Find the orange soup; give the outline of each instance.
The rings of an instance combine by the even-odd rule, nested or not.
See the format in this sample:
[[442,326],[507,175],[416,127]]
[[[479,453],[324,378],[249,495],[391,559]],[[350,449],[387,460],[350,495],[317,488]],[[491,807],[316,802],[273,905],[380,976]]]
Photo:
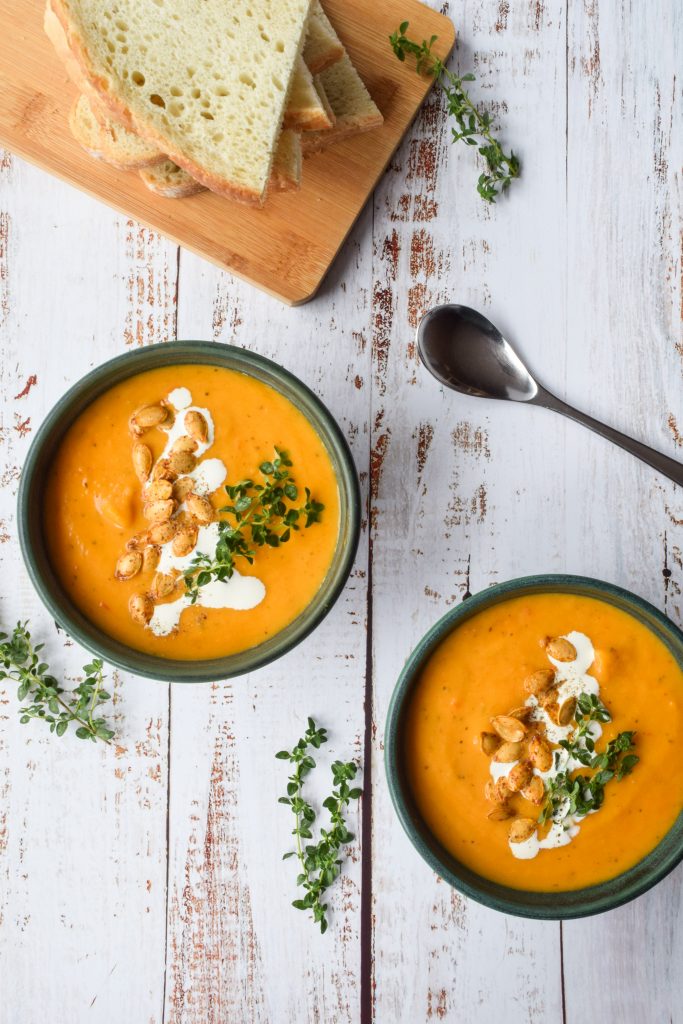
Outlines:
[[330,567],[339,534],[340,503],[335,472],[323,442],[311,424],[284,396],[249,375],[213,366],[176,365],[142,373],[112,387],[82,412],[62,439],[48,477],[45,496],[44,528],[50,561],[69,597],[97,627],[134,649],[172,659],[211,659],[251,648],[282,630],[310,604]]
[[683,805],[683,672],[665,645],[635,618],[597,599],[557,593],[513,598],[474,615],[448,635],[431,656],[416,683],[406,717],[404,747],[409,782],[418,809],[431,832],[454,857],[484,877],[514,888],[537,891],[570,890],[606,881],[636,864],[656,846],[675,821]]

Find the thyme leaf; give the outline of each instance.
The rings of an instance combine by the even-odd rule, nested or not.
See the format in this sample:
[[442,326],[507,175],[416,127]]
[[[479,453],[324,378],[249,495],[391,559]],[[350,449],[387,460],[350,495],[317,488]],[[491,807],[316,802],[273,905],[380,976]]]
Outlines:
[[305,502],[298,507],[295,503],[299,498],[299,490],[290,472],[292,462],[286,451],[275,448],[275,458],[260,463],[261,480],[245,479],[224,488],[231,502],[218,510],[226,517],[218,522],[219,538],[213,555],[201,552],[196,553],[184,575],[186,592],[192,604],[196,603],[201,588],[214,580],[225,581],[232,577],[237,559],[242,558],[250,564],[254,562],[255,548],[265,546],[275,548],[289,541],[293,531],[298,531],[302,524],[305,529],[320,521],[325,506],[313,498],[309,489],[305,488]]
[[419,43],[405,36],[410,24],[406,20],[388,38],[398,60],[405,62],[407,54],[415,59],[416,71],[420,74],[431,75],[445,98],[448,112],[455,120],[457,127],[452,127],[452,142],[462,141],[469,146],[477,146],[479,155],[483,158],[485,169],[480,175],[477,184],[477,191],[486,202],[495,203],[497,197],[509,188],[512,180],[519,177],[521,168],[519,160],[512,150],[507,154],[493,134],[493,118],[489,112],[479,110],[472,101],[463,84],[476,80],[472,73],[459,76],[450,71],[441,60],[432,53],[432,48],[438,37],[434,36]]
[[574,769],[561,771],[547,782],[546,801],[539,815],[539,823],[543,824],[550,820],[559,822],[573,815],[582,816],[599,809],[604,801],[606,785],[613,780],[620,781],[631,772],[639,760],[638,756],[627,752],[634,748],[635,731],[623,731],[607,744],[603,751],[597,752],[590,731],[590,723],[595,722],[604,723],[612,720],[609,711],[596,695],[582,694],[578,697],[575,718],[577,725],[569,739],[563,740],[559,744],[571,759],[592,770],[595,774],[574,774]]
[[[312,920],[320,925],[321,933],[326,932],[328,925],[327,916],[328,904],[323,902],[325,893],[338,877],[342,863],[341,849],[355,838],[345,825],[344,810],[351,801],[361,797],[362,789],[348,785],[356,778],[357,767],[354,762],[335,761],[331,767],[333,784],[332,792],[323,802],[323,806],[329,813],[329,828],[320,828],[318,841],[314,843],[312,830],[316,817],[315,809],[303,797],[304,780],[316,763],[308,748],[319,749],[327,740],[327,730],[317,727],[315,721],[309,717],[305,734],[290,751],[284,750],[277,752],[276,758],[288,761],[295,766],[287,781],[286,796],[279,798],[280,803],[290,806],[295,818],[295,826],[292,833],[296,838],[296,849],[284,854],[283,860],[296,855],[300,869],[296,884],[304,889],[304,897],[293,901],[292,905],[297,909],[312,912]],[[307,845],[301,840],[312,840]]]
[[104,688],[104,667],[101,659],[95,659],[83,668],[85,679],[68,694],[49,670],[49,665],[39,658],[44,644],[34,644],[26,622],[18,622],[11,636],[0,632],[0,680],[8,679],[18,683],[17,694],[20,703],[30,698],[30,703],[19,708],[20,722],[26,724],[35,718],[45,722],[52,733],[62,737],[72,723],[76,726],[75,735],[81,739],[102,740],[109,744],[115,733],[97,713],[101,705],[112,698]]

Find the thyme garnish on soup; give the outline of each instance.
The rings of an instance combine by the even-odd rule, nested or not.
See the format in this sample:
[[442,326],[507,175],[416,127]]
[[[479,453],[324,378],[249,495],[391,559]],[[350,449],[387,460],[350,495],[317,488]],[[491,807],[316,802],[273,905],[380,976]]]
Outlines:
[[[489,779],[485,788],[486,799],[494,805],[487,815],[492,822],[512,819],[508,833],[509,849],[517,859],[532,859],[541,850],[564,846],[578,834],[580,821],[603,806],[606,786],[629,775],[640,758],[633,752],[635,731],[622,731],[601,750],[597,746],[604,724],[611,721],[611,714],[598,695],[598,683],[587,672],[594,660],[595,654],[590,638],[574,631],[567,636],[547,637],[542,644],[551,666],[537,669],[524,679],[523,688],[527,696],[524,704],[490,720],[494,731],[481,733],[480,740],[482,751],[491,758]],[[534,818],[513,802],[517,796],[540,809]]]
[[235,570],[235,560],[242,558],[252,565],[256,554],[255,548],[266,546],[275,548],[289,541],[293,531],[298,531],[301,525],[308,528],[319,521],[325,506],[313,498],[309,487],[305,488],[305,502],[299,507],[295,503],[299,498],[299,490],[289,471],[293,464],[286,451],[275,448],[275,458],[271,461],[264,461],[259,468],[263,480],[244,479],[233,485],[226,485],[225,489],[231,503],[218,509],[219,513],[227,517],[218,521],[219,538],[213,555],[200,552],[196,554],[184,576],[186,592],[193,604],[197,601],[201,588],[214,580],[223,581],[231,578]]
[[600,752],[596,751],[595,743],[590,734],[589,727],[591,722],[605,723],[611,721],[611,714],[597,696],[583,693],[578,697],[575,718],[577,727],[569,739],[560,741],[559,746],[566,751],[571,759],[596,771],[593,775],[575,774],[568,770],[562,771],[548,781],[545,804],[537,820],[542,824],[551,819],[559,823],[571,815],[583,816],[600,808],[604,802],[606,785],[613,780],[620,781],[631,772],[639,760],[638,756],[630,752],[634,747],[635,731],[623,731]]

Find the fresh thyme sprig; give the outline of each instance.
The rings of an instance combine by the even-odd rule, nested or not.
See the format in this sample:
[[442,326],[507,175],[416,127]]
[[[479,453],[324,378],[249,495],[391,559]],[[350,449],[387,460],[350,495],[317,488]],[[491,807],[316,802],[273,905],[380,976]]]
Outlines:
[[472,73],[459,76],[450,71],[439,58],[432,53],[432,48],[438,37],[434,36],[419,43],[405,36],[410,24],[405,20],[389,38],[392,47],[399,60],[405,61],[407,54],[415,57],[417,73],[431,75],[446,98],[448,113],[456,119],[457,127],[452,128],[452,142],[463,140],[467,146],[476,146],[486,165],[486,170],[479,176],[477,190],[481,197],[489,203],[494,203],[497,196],[508,189],[512,180],[520,176],[520,162],[513,152],[506,154],[498,141],[492,133],[493,119],[490,113],[477,109],[463,85],[476,79]]
[[63,736],[71,723],[77,724],[75,735],[81,739],[102,740],[109,744],[114,735],[104,718],[96,717],[97,709],[112,697],[104,688],[103,661],[95,659],[83,668],[86,678],[67,696],[56,678],[49,673],[49,666],[38,657],[44,645],[33,643],[27,622],[18,622],[11,636],[0,632],[0,680],[9,679],[18,683],[17,695],[20,703],[30,697],[31,703],[19,708],[21,724],[26,724],[33,719],[43,720],[57,736]]
[[625,731],[618,734],[602,752],[596,752],[595,743],[590,733],[590,723],[595,722],[603,723],[612,720],[609,711],[596,695],[581,694],[578,699],[575,717],[577,727],[570,739],[560,741],[560,745],[573,760],[594,770],[594,775],[579,774],[572,777],[573,768],[560,772],[548,782],[546,800],[538,820],[542,824],[550,820],[559,822],[571,815],[582,816],[601,807],[604,801],[604,787],[613,779],[620,781],[631,772],[639,760],[637,755],[628,753],[634,746],[635,731]]
[[246,479],[224,488],[232,503],[221,508],[218,512],[229,517],[218,522],[219,538],[213,555],[198,552],[184,575],[187,595],[193,605],[198,600],[200,589],[213,580],[224,581],[232,577],[236,559],[243,558],[252,565],[255,555],[254,546],[276,547],[289,541],[292,531],[300,530],[300,521],[306,529],[319,521],[325,506],[313,498],[309,489],[305,488],[305,503],[299,507],[290,504],[298,499],[299,491],[289,471],[293,464],[286,452],[275,448],[275,458],[271,461],[264,461],[259,467],[263,482]]
[[322,902],[325,893],[339,875],[342,861],[339,855],[343,845],[350,843],[355,838],[345,824],[343,812],[350,802],[361,797],[362,789],[350,786],[358,771],[355,762],[335,761],[332,766],[333,790],[323,803],[330,816],[330,829],[320,828],[320,837],[316,843],[302,845],[302,840],[313,840],[312,828],[316,818],[315,810],[303,797],[303,780],[315,766],[315,760],[308,751],[310,747],[317,749],[328,739],[326,729],[317,727],[312,718],[308,718],[306,732],[291,751],[283,750],[274,755],[279,759],[287,760],[295,766],[287,782],[287,796],[281,797],[279,802],[290,806],[295,816],[295,826],[292,833],[296,838],[296,850],[285,853],[283,860],[296,855],[301,869],[296,883],[305,890],[304,898],[294,900],[292,904],[296,909],[312,911],[314,922],[319,923],[322,934],[328,927],[327,915],[328,905]]

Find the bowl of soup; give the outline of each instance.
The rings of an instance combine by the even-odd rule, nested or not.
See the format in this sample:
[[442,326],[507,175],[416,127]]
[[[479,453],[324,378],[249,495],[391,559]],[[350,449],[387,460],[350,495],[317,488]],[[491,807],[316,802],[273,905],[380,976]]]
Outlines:
[[22,475],[18,501],[19,539],[31,579],[52,616],[75,640],[110,663],[146,677],[198,682],[226,678],[258,668],[290,650],[317,626],[341,593],[352,566],[359,536],[360,502],[357,475],[346,440],[330,412],[313,392],[283,367],[248,350],[216,343],[178,341],[129,352],[100,366],[74,385],[49,413],[34,439]]
[[451,610],[428,631],[408,659],[393,694],[386,725],[385,762],[391,796],[400,821],[419,854],[443,878],[461,892],[494,909],[526,917],[552,919],[581,917],[611,909],[640,895],[668,874],[683,858],[683,634],[666,616],[636,595],[607,583],[575,576],[533,576],[496,585]]

